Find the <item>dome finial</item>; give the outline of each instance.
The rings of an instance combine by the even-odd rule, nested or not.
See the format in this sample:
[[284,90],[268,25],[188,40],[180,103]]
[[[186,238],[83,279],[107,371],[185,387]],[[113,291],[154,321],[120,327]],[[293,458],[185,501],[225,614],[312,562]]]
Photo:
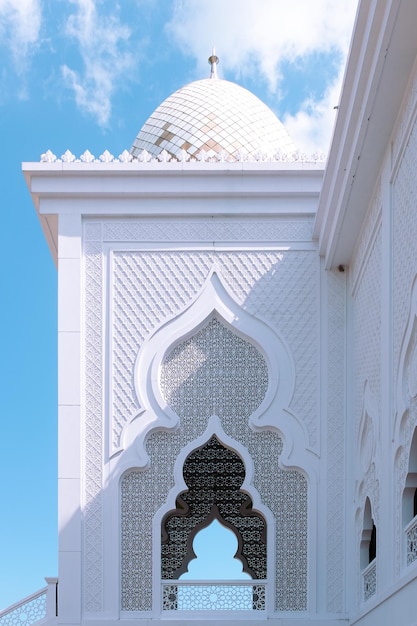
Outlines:
[[217,67],[216,67],[219,62],[219,58],[216,56],[214,47],[213,45],[212,51],[212,55],[208,58],[208,62],[211,66],[211,70],[210,79],[214,79],[218,78],[217,73]]

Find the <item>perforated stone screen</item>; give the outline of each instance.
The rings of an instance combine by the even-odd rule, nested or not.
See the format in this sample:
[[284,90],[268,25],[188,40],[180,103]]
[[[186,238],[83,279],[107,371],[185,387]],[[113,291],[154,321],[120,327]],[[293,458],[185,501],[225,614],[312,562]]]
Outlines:
[[267,577],[266,524],[261,514],[253,510],[251,498],[241,490],[245,477],[245,468],[242,459],[233,451],[225,447],[214,435],[208,442],[188,456],[184,464],[183,473],[188,489],[177,496],[177,507],[166,516],[162,523],[161,577],[165,579],[176,579],[187,570],[189,562],[195,556],[191,550],[192,540],[199,529],[215,518],[227,523],[240,538],[238,552],[235,556],[243,562],[243,570],[248,573],[255,579],[263,579]]
[[268,370],[264,357],[254,345],[235,334],[217,319],[213,318],[209,323],[190,338],[176,346],[165,358],[161,369],[160,382],[163,395],[168,405],[179,415],[193,414],[205,418],[215,415],[222,417],[227,415],[239,418],[248,417],[258,408],[265,396],[268,385]]
[[154,561],[152,527],[155,514],[166,501],[168,493],[174,485],[174,464],[181,450],[202,435],[206,429],[209,417],[215,414],[221,418],[222,427],[227,435],[245,447],[253,460],[254,468],[253,482],[261,497],[262,503],[270,509],[275,520],[275,554],[272,569],[275,573],[275,611],[305,611],[307,607],[307,480],[296,470],[286,471],[279,469],[279,457],[282,451],[282,441],[277,432],[270,431],[254,432],[249,426],[249,417],[262,403],[268,386],[268,370],[266,359],[254,345],[236,334],[214,316],[203,328],[168,352],[162,364],[160,374],[160,387],[166,402],[181,417],[180,428],[174,432],[153,432],[146,443],[151,465],[146,471],[133,470],[125,475],[121,488],[121,611],[150,611],[153,607],[152,586]]

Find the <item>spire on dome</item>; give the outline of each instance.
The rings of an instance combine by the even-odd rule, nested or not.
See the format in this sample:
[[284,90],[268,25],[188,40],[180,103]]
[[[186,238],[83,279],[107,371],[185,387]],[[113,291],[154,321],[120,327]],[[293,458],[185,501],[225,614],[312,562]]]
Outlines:
[[215,48],[213,47],[212,51],[212,55],[208,58],[208,62],[211,66],[211,70],[210,77],[211,79],[215,79],[218,78],[217,71],[217,67],[216,67],[219,62],[219,58],[216,56],[215,52]]

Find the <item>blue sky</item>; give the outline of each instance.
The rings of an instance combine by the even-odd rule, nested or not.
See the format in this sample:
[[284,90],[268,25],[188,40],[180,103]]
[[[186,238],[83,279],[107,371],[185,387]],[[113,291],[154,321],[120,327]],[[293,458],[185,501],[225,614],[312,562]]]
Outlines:
[[1,367],[0,544],[0,609],[45,586],[43,577],[57,575],[56,486],[57,465],[56,272],[21,173],[21,161],[37,161],[48,148],[59,157],[68,149],[78,156],[88,149],[98,157],[106,148],[116,156],[130,147],[141,125],[163,99],[187,82],[209,76],[208,57],[214,44],[220,60],[219,75],[249,88],[276,112],[301,150],[310,153],[319,150],[326,152],[331,134],[356,7],[355,0],[152,0],[0,0],[0,94],[1,188],[3,231],[1,274],[2,298],[0,310],[2,335]]

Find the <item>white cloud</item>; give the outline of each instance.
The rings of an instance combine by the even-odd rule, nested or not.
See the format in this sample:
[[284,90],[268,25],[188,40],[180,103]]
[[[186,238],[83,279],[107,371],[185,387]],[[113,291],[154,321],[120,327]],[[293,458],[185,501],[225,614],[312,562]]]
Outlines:
[[256,67],[270,83],[271,88],[275,89],[280,76],[280,64],[284,61],[294,62],[309,54],[319,51],[338,50],[345,54],[349,43],[355,6],[355,0],[230,0],[210,0],[175,0],[173,17],[168,26],[169,31],[184,51],[194,55],[200,63],[205,64],[213,43],[221,53],[223,65],[234,72],[244,72],[246,67],[251,68]]
[[324,97],[320,100],[308,99],[303,102],[299,110],[295,115],[287,114],[283,116],[282,121],[294,142],[299,149],[307,154],[311,154],[318,150],[322,152],[327,153],[330,142],[337,111],[335,109],[339,102],[342,81],[344,70],[340,67],[340,71],[335,81],[328,86],[325,92]]
[[[224,68],[238,77],[257,75],[266,82],[270,90],[278,95],[285,86],[285,74],[292,66],[303,65],[303,59],[324,53],[331,55],[334,70],[329,73],[331,84],[325,85],[323,99],[305,101],[296,115],[283,116],[289,131],[300,147],[311,147],[314,139],[317,143],[317,148],[326,149],[333,124],[333,106],[338,103],[339,97],[337,90],[347,54],[357,2],[352,0],[212,0],[176,0],[173,17],[167,27],[170,34],[184,52],[193,55],[196,59],[199,74],[208,72],[206,62],[212,46],[214,43]],[[321,72],[319,65],[316,72]],[[335,73],[338,77],[335,83]]]
[[[96,0],[71,0],[72,4],[76,5],[77,12],[69,17],[66,24],[66,34],[77,41],[84,68],[82,74],[64,64],[61,69],[63,77],[67,84],[74,92],[76,102],[80,109],[94,116],[99,124],[105,126],[109,123],[111,112],[111,100],[115,90],[125,80],[129,70],[134,64],[134,57],[127,49],[127,45],[130,35],[130,30],[127,26],[122,24],[115,13],[99,14],[100,1]],[[111,6],[113,11],[115,6],[112,1]]]
[[41,0],[0,0],[0,45],[4,46],[10,50],[16,67],[19,72],[25,71],[28,56],[38,42],[42,19]]

